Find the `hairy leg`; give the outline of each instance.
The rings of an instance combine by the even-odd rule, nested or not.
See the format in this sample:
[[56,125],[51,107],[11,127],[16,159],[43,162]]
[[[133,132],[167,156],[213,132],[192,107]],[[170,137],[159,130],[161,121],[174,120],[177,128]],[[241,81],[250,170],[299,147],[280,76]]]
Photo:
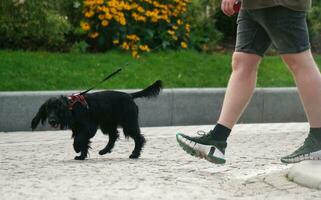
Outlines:
[[74,141],[73,145],[76,153],[79,153],[80,151],[80,156],[76,156],[75,159],[76,160],[83,160],[87,157],[88,151],[88,150],[90,147],[90,138],[85,133],[81,132],[81,133],[76,134],[74,138]]
[[135,145],[134,149],[129,157],[130,158],[137,158],[140,156],[141,152],[141,151],[143,147],[146,142],[146,141],[144,137],[140,132],[139,125],[138,127],[138,122],[135,124],[131,124],[131,126],[127,127],[128,126],[123,127],[123,129],[125,136],[128,136],[134,139]]
[[225,96],[220,116],[218,122],[219,123],[231,129],[237,122],[239,118],[249,102],[253,94],[254,89],[255,89],[257,74],[258,65],[261,59],[261,57],[257,55],[239,52],[234,52],[232,60],[232,73],[230,77]]
[[73,129],[74,144],[73,145],[76,152],[77,153],[81,152],[80,156],[76,156],[75,159],[78,160],[83,160],[87,157],[88,151],[88,150],[90,147],[90,138],[94,137],[98,127],[97,126],[95,123],[92,123],[86,122],[81,129]]
[[314,60],[310,50],[308,50],[303,52],[294,54],[285,54],[281,57],[288,66],[294,77],[304,109],[311,127],[314,128],[321,128],[321,77],[320,72]]
[[109,139],[108,143],[107,144],[104,149],[100,150],[99,153],[101,155],[103,155],[107,153],[111,153],[111,152],[113,148],[115,143],[119,136],[117,129],[112,130],[108,131]]
[[130,136],[134,139],[135,145],[135,147],[133,151],[132,150],[132,154],[128,157],[132,159],[138,158],[140,157],[141,151],[146,141],[143,135],[139,134],[136,134],[138,135]]

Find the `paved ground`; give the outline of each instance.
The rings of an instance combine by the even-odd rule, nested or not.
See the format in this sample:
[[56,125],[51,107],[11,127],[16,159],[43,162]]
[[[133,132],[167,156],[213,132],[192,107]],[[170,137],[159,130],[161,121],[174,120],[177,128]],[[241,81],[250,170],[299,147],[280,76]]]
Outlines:
[[117,142],[113,153],[105,156],[99,156],[98,151],[106,144],[107,138],[99,132],[93,140],[90,158],[85,161],[73,161],[75,155],[72,148],[69,131],[55,132],[34,132],[0,133],[0,198],[8,200],[29,199],[164,199],[216,199],[221,200],[242,199],[246,200],[259,199],[305,199],[309,200],[321,199],[321,191],[305,188],[287,180],[285,174],[292,165],[282,165],[278,159],[283,155],[288,154],[303,142],[308,125],[303,123],[296,124],[262,124],[238,125],[233,131],[226,154],[228,160],[225,165],[214,165],[204,160],[199,160],[184,153],[177,144],[175,138],[175,132],[182,132],[191,134],[199,130],[209,130],[212,126],[194,126],[145,128],[141,129],[148,141],[140,160],[130,160],[128,157],[133,147],[133,141],[122,138]]

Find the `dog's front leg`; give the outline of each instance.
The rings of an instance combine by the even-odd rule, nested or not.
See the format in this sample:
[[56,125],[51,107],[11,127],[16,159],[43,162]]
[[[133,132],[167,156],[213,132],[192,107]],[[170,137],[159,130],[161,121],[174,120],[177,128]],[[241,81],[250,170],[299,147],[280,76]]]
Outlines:
[[89,143],[90,145],[90,139],[86,134],[80,133],[79,133],[75,135],[74,139],[74,143],[73,145],[76,153],[79,153],[80,151],[80,156],[77,156],[73,159],[78,160],[84,160],[87,156],[88,152],[88,148],[90,148]]

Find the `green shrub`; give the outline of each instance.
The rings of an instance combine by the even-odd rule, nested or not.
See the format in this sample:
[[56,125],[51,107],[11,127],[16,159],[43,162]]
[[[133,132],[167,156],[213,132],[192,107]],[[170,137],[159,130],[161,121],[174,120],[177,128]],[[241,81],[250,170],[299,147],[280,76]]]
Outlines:
[[237,14],[231,17],[227,16],[222,12],[220,7],[221,1],[219,0],[192,0],[192,4],[189,8],[188,16],[189,16],[188,20],[191,25],[191,31],[190,42],[197,50],[213,51],[217,50],[218,46],[222,46],[230,48],[231,45],[234,45],[235,41],[237,27],[236,22]]
[[317,0],[313,1],[313,6],[311,10],[308,14],[309,29],[310,35],[310,39],[312,50],[317,53],[321,53],[321,0]]
[[0,48],[15,48],[30,49],[65,50],[69,49],[67,44],[68,37],[66,36],[74,34],[76,28],[73,28],[72,24],[76,24],[76,20],[78,20],[77,29],[79,26],[79,19],[76,18],[76,11],[72,11],[73,7],[73,3],[78,1],[67,1],[59,0],[55,1],[45,0],[1,0],[0,7]]
[[140,52],[149,51],[152,49],[160,47],[165,48],[187,48],[187,42],[190,30],[190,26],[185,19],[186,8],[190,0],[141,0],[137,1],[127,0],[83,0],[84,18],[81,24],[83,30],[87,32],[91,40],[90,45],[96,50],[107,50],[113,47],[119,47],[125,50],[129,50],[134,57],[138,57]]
[[236,22],[237,18],[237,14],[236,14],[232,16],[227,16],[220,10],[222,9],[217,8],[215,13],[214,15],[215,21],[216,19],[215,26],[221,33],[222,33],[224,37],[223,40],[226,41],[226,40],[230,40],[234,41],[234,40],[236,36],[236,32],[237,26]]
[[216,21],[215,16],[216,10],[215,1],[193,0],[189,7],[187,15],[187,19],[191,26],[190,40],[191,46],[198,50],[207,51],[211,51],[215,49],[218,43],[219,43],[223,36],[220,31],[218,31],[215,25]]
[[[217,50],[219,46],[230,48],[234,45],[236,34],[236,16],[228,17],[220,9],[220,0],[95,0],[0,0],[0,48],[27,49],[35,50],[39,49],[83,52],[87,50],[89,45],[92,50],[105,50],[115,46],[132,51],[133,55],[138,55],[139,51],[147,51],[154,48],[169,48],[173,49],[191,47],[203,51],[210,51]],[[321,0],[314,0],[312,9],[308,14],[308,20],[311,45],[314,52],[321,53]],[[104,27],[100,18],[103,13],[99,8],[109,3],[118,2],[116,6],[120,6],[108,21],[108,26]],[[161,19],[161,14],[154,15],[158,19],[154,22],[152,21],[154,12],[150,12],[147,17],[147,10],[154,11],[158,9],[161,13],[171,11],[171,13],[166,13],[167,19]],[[123,11],[125,3],[134,7]],[[167,4],[167,9],[158,8]],[[88,18],[91,10],[95,13]],[[126,24],[122,25],[122,20],[126,19]],[[85,29],[86,22],[90,29]],[[140,13],[138,9],[145,9]],[[180,10],[174,15],[175,10]]]
[[71,53],[83,53],[87,52],[87,50],[89,45],[84,41],[78,41],[80,42],[75,42],[72,46],[70,50]]

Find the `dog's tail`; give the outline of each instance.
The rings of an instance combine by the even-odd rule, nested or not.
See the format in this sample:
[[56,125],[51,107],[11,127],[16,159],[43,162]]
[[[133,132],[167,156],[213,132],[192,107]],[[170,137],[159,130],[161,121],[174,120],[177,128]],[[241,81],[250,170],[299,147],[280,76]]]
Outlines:
[[149,98],[158,96],[163,86],[162,81],[160,80],[158,80],[151,85],[143,90],[142,90],[138,92],[129,94],[135,99],[136,98],[146,97]]

